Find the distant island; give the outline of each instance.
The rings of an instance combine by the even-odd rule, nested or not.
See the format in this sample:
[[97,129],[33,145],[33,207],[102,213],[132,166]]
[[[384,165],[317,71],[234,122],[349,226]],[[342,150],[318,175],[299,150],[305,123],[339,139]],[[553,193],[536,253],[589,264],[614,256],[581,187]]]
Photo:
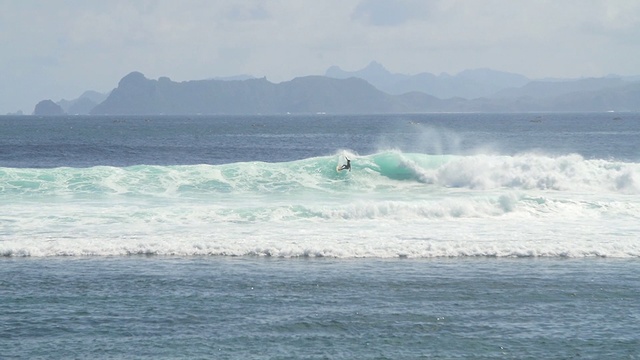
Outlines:
[[116,115],[161,115],[219,114],[224,115],[259,114],[353,114],[463,112],[605,111],[640,111],[640,79],[612,76],[600,78],[562,80],[530,80],[521,75],[486,69],[467,70],[456,75],[422,73],[415,75],[392,74],[375,61],[365,68],[354,72],[348,72],[334,66],[328,69],[324,76],[307,76],[280,83],[273,83],[264,78],[254,78],[248,75],[234,77],[176,82],[164,76],[156,80],[146,78],[141,72],[132,72],[121,79],[117,87],[107,94],[89,91],[76,100],[49,101],[40,102],[33,113],[38,115],[67,114]]
[[64,110],[60,106],[49,99],[43,100],[36,104],[33,114],[41,116],[54,116],[61,115],[65,114]]
[[383,93],[364,80],[355,78],[341,80],[320,76],[311,76],[298,78],[277,84],[269,82],[265,78],[227,81],[221,80],[207,80],[175,82],[165,77],[154,80],[147,79],[142,73],[132,72],[123,78],[107,99],[91,110],[93,115],[118,114],[144,115],[149,114],[242,114],[335,113],[347,114],[368,112],[377,113],[419,111],[423,109],[403,103],[402,98]]

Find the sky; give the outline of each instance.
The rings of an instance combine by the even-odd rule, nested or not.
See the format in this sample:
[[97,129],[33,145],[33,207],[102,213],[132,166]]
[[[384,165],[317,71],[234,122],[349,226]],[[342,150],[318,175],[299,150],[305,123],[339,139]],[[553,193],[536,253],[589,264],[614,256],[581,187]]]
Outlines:
[[635,0],[107,0],[0,0],[0,114],[21,110],[30,115],[37,102],[44,99],[76,99],[87,89],[106,93],[116,87],[120,79],[132,71],[139,71],[152,80],[165,75],[175,81],[196,80],[244,74],[265,78],[276,83],[307,75],[322,75],[331,66],[336,65],[347,71],[359,70],[375,60],[393,73],[414,74],[423,72],[456,74],[466,69],[488,68],[521,74],[534,79],[551,77],[560,78],[597,77],[609,75],[640,75],[640,1]]

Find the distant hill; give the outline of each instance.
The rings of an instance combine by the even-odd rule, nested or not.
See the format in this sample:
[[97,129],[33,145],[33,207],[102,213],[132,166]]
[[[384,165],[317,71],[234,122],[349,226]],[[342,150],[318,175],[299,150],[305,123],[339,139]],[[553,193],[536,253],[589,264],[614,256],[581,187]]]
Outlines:
[[[269,82],[264,78],[239,81],[203,80],[180,82],[174,82],[165,77],[155,80],[147,79],[141,72],[132,72],[123,78],[105,101],[93,108],[90,114],[273,114],[296,113],[379,113],[429,111],[425,103],[387,94],[361,79],[354,78],[344,79],[336,79],[319,76],[307,76],[276,84]],[[433,101],[437,99],[422,94],[423,98]]]
[[33,115],[46,116],[64,115],[65,113],[63,109],[58,105],[49,99],[47,100],[43,100],[36,104],[34,110]]
[[90,114],[119,114],[142,115],[165,114],[303,114],[317,113],[352,114],[442,112],[518,112],[543,111],[640,111],[640,82],[621,81],[617,79],[589,79],[572,82],[534,82],[519,88],[511,89],[507,95],[472,99],[458,97],[441,99],[423,92],[415,91],[394,95],[383,92],[364,80],[357,78],[338,79],[321,76],[307,76],[276,84],[268,81],[264,78],[256,79],[224,81],[220,80],[202,80],[175,82],[164,76],[156,80],[149,79],[139,72],[132,72],[120,80],[118,85],[103,102],[93,108]]
[[573,80],[533,81],[521,87],[504,89],[490,97],[497,98],[515,98],[526,97],[540,99],[558,97],[577,92],[596,91],[611,89],[628,84],[629,83],[620,78],[604,77],[606,78],[592,78]]
[[380,64],[374,61],[364,68],[353,72],[345,71],[336,66],[332,66],[326,71],[325,76],[340,79],[352,77],[362,78],[381,90],[390,94],[402,94],[415,91],[422,92],[443,99],[459,97],[469,99],[473,99],[481,97],[487,97],[499,91],[507,88],[520,87],[526,84],[531,80],[522,75],[488,69],[482,69],[466,70],[456,75],[441,74],[437,76],[427,72],[414,75],[396,74],[391,73]]
[[616,86],[609,86],[598,89],[585,91],[580,91],[563,94],[551,100],[549,108],[554,111],[576,111],[573,109],[581,109],[581,111],[640,111],[640,82],[624,82]]
[[85,91],[79,98],[72,100],[67,100],[63,99],[56,103],[67,113],[70,114],[75,114],[82,115],[89,114],[92,109],[98,104],[105,100],[108,96],[108,94],[105,94],[94,91]]
[[[327,71],[331,76],[307,76],[280,83],[273,83],[264,78],[256,78],[246,75],[235,77],[177,82],[163,76],[156,80],[146,78],[141,72],[132,72],[121,79],[117,87],[107,95],[88,90],[75,100],[62,100],[56,104],[49,100],[39,103],[33,114],[109,114],[136,115],[172,114],[312,114],[316,113],[347,114],[450,112],[526,112],[549,111],[640,111],[640,82],[637,77],[619,77],[613,75],[601,78],[562,80],[556,79],[529,81],[522,85],[499,90],[489,95],[470,99],[462,96],[438,97],[425,91],[415,90],[391,93],[382,90],[363,78],[375,80],[381,86],[409,89],[427,84],[448,83],[450,93],[458,93],[452,89],[471,89],[475,86],[481,87],[483,93],[507,84],[521,83],[527,79],[518,75],[488,70],[474,70],[464,71],[455,76],[422,73],[414,76],[390,73],[376,62],[357,72],[347,73],[334,66]],[[353,77],[340,78],[349,75],[358,75],[364,78]]]

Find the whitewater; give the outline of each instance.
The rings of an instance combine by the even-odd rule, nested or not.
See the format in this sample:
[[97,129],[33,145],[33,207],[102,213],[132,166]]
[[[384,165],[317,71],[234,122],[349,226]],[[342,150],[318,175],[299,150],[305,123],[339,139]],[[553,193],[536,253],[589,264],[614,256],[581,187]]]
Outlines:
[[[327,155],[277,162],[241,161],[218,164],[104,166],[35,168],[23,167],[1,167],[0,255],[7,257],[100,256],[134,255],[371,258],[501,257],[640,257],[640,163],[627,160],[588,158],[576,153],[552,155],[537,151],[517,153],[429,154],[392,149],[360,154],[357,150],[344,148]],[[352,171],[335,171],[341,154],[352,158]]]

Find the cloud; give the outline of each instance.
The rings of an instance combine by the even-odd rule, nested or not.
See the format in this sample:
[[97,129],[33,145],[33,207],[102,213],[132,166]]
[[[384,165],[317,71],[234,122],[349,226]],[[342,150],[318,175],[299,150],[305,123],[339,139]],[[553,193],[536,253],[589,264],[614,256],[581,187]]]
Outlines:
[[535,0],[531,1],[491,0],[183,0],[69,0],[62,2],[40,0],[0,1],[0,46],[5,50],[0,57],[0,114],[19,109],[30,112],[35,103],[44,98],[73,98],[88,89],[109,91],[129,72],[136,70],[151,78],[166,76],[177,81],[243,74],[262,76],[276,82],[289,80],[296,76],[323,73],[331,64],[356,71],[375,59],[391,71],[400,73],[439,72],[456,73],[465,69],[484,67],[519,73],[532,77],[563,77],[600,76],[612,73],[635,76],[639,72],[640,0]]
[[361,21],[367,24],[378,26],[395,26],[403,24],[411,18],[411,12],[407,3],[399,0],[363,0],[355,9],[351,15],[352,19]]
[[264,20],[270,18],[271,16],[262,3],[257,4],[241,5],[234,6],[229,12],[229,18],[242,21],[260,20]]

